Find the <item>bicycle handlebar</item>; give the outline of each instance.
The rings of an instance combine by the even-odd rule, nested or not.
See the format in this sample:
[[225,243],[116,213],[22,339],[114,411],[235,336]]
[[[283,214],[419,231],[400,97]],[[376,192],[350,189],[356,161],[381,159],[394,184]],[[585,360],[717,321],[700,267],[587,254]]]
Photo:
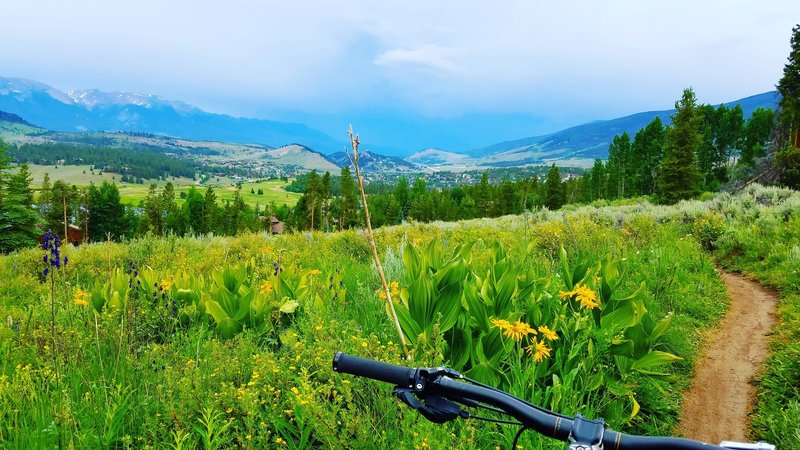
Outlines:
[[[567,442],[574,431],[579,418],[566,418],[530,404],[507,393],[486,387],[455,381],[451,376],[461,377],[455,371],[443,368],[410,368],[385,363],[337,352],[333,360],[333,370],[409,388],[420,394],[438,395],[450,399],[465,399],[484,403],[498,408],[517,419],[524,426],[532,429],[545,436]],[[630,435],[608,429],[601,432],[603,448],[613,450],[699,450],[722,449],[723,447],[682,438],[666,437],[654,437]]]

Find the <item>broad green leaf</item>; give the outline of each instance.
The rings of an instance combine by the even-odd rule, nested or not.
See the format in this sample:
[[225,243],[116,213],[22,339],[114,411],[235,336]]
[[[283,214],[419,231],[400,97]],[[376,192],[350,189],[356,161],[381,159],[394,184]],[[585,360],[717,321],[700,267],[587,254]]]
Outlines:
[[[394,307],[400,326],[410,343],[415,344],[422,329],[411,316],[407,307],[403,304],[395,304]],[[388,302],[386,302],[387,315],[391,318],[391,314]]]
[[664,335],[669,328],[672,322],[674,316],[671,312],[663,319],[656,324],[650,336],[651,341],[656,342],[660,337]]
[[648,369],[682,360],[682,358],[667,352],[659,351],[651,351],[646,355],[638,359],[633,362],[632,369],[637,370]]
[[280,306],[279,310],[281,313],[288,314],[294,313],[299,305],[297,301],[293,299],[285,299],[284,303]]

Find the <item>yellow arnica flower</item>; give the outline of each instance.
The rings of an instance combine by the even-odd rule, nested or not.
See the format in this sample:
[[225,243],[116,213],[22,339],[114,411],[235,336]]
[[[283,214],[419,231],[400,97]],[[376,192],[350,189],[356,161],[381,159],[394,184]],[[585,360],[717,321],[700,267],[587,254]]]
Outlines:
[[585,285],[577,284],[572,291],[561,292],[558,296],[562,299],[573,298],[579,302],[585,309],[593,309],[599,306],[600,301],[596,294],[592,289]]
[[160,286],[165,290],[163,291],[169,291],[173,284],[174,283],[170,280],[163,280],[160,282]]
[[534,361],[538,363],[549,357],[551,352],[551,349],[547,347],[543,341],[538,341],[534,338],[531,345],[527,346],[526,351],[529,355],[533,357]]
[[75,291],[74,296],[74,304],[80,306],[88,306],[88,301],[90,297],[89,293],[79,288]]
[[521,321],[517,320],[508,328],[503,331],[503,334],[508,337],[515,341],[520,341],[524,337],[530,334],[536,335],[537,334],[536,330],[526,323]]
[[270,281],[264,281],[261,285],[258,291],[262,294],[269,294],[273,291],[273,287]]
[[554,331],[550,329],[546,326],[540,326],[539,325],[538,330],[544,338],[545,338],[550,341],[558,340],[558,336],[555,331]]
[[502,331],[504,331],[508,329],[512,326],[510,322],[504,319],[491,319],[491,321],[490,321],[493,326],[498,328]]

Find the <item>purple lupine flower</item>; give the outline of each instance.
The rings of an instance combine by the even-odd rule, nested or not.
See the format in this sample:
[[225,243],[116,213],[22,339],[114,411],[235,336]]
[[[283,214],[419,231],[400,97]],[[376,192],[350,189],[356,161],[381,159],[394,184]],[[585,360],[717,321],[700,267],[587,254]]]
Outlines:
[[45,254],[43,256],[43,263],[45,263],[45,265],[48,261],[48,256],[49,255]]
[[64,266],[66,266],[67,265],[69,260],[68,256],[65,256],[64,259]]

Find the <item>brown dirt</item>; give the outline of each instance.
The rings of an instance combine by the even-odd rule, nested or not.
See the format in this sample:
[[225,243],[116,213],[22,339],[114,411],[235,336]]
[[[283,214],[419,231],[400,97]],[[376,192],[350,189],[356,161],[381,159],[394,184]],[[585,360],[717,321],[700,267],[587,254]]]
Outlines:
[[721,275],[731,300],[730,308],[718,327],[708,336],[703,354],[697,361],[694,380],[691,388],[686,392],[678,428],[686,437],[715,444],[723,440],[745,441],[749,430],[749,412],[755,393],[752,382],[769,352],[768,334],[777,321],[775,311],[778,301],[775,293],[741,276],[723,272]]

